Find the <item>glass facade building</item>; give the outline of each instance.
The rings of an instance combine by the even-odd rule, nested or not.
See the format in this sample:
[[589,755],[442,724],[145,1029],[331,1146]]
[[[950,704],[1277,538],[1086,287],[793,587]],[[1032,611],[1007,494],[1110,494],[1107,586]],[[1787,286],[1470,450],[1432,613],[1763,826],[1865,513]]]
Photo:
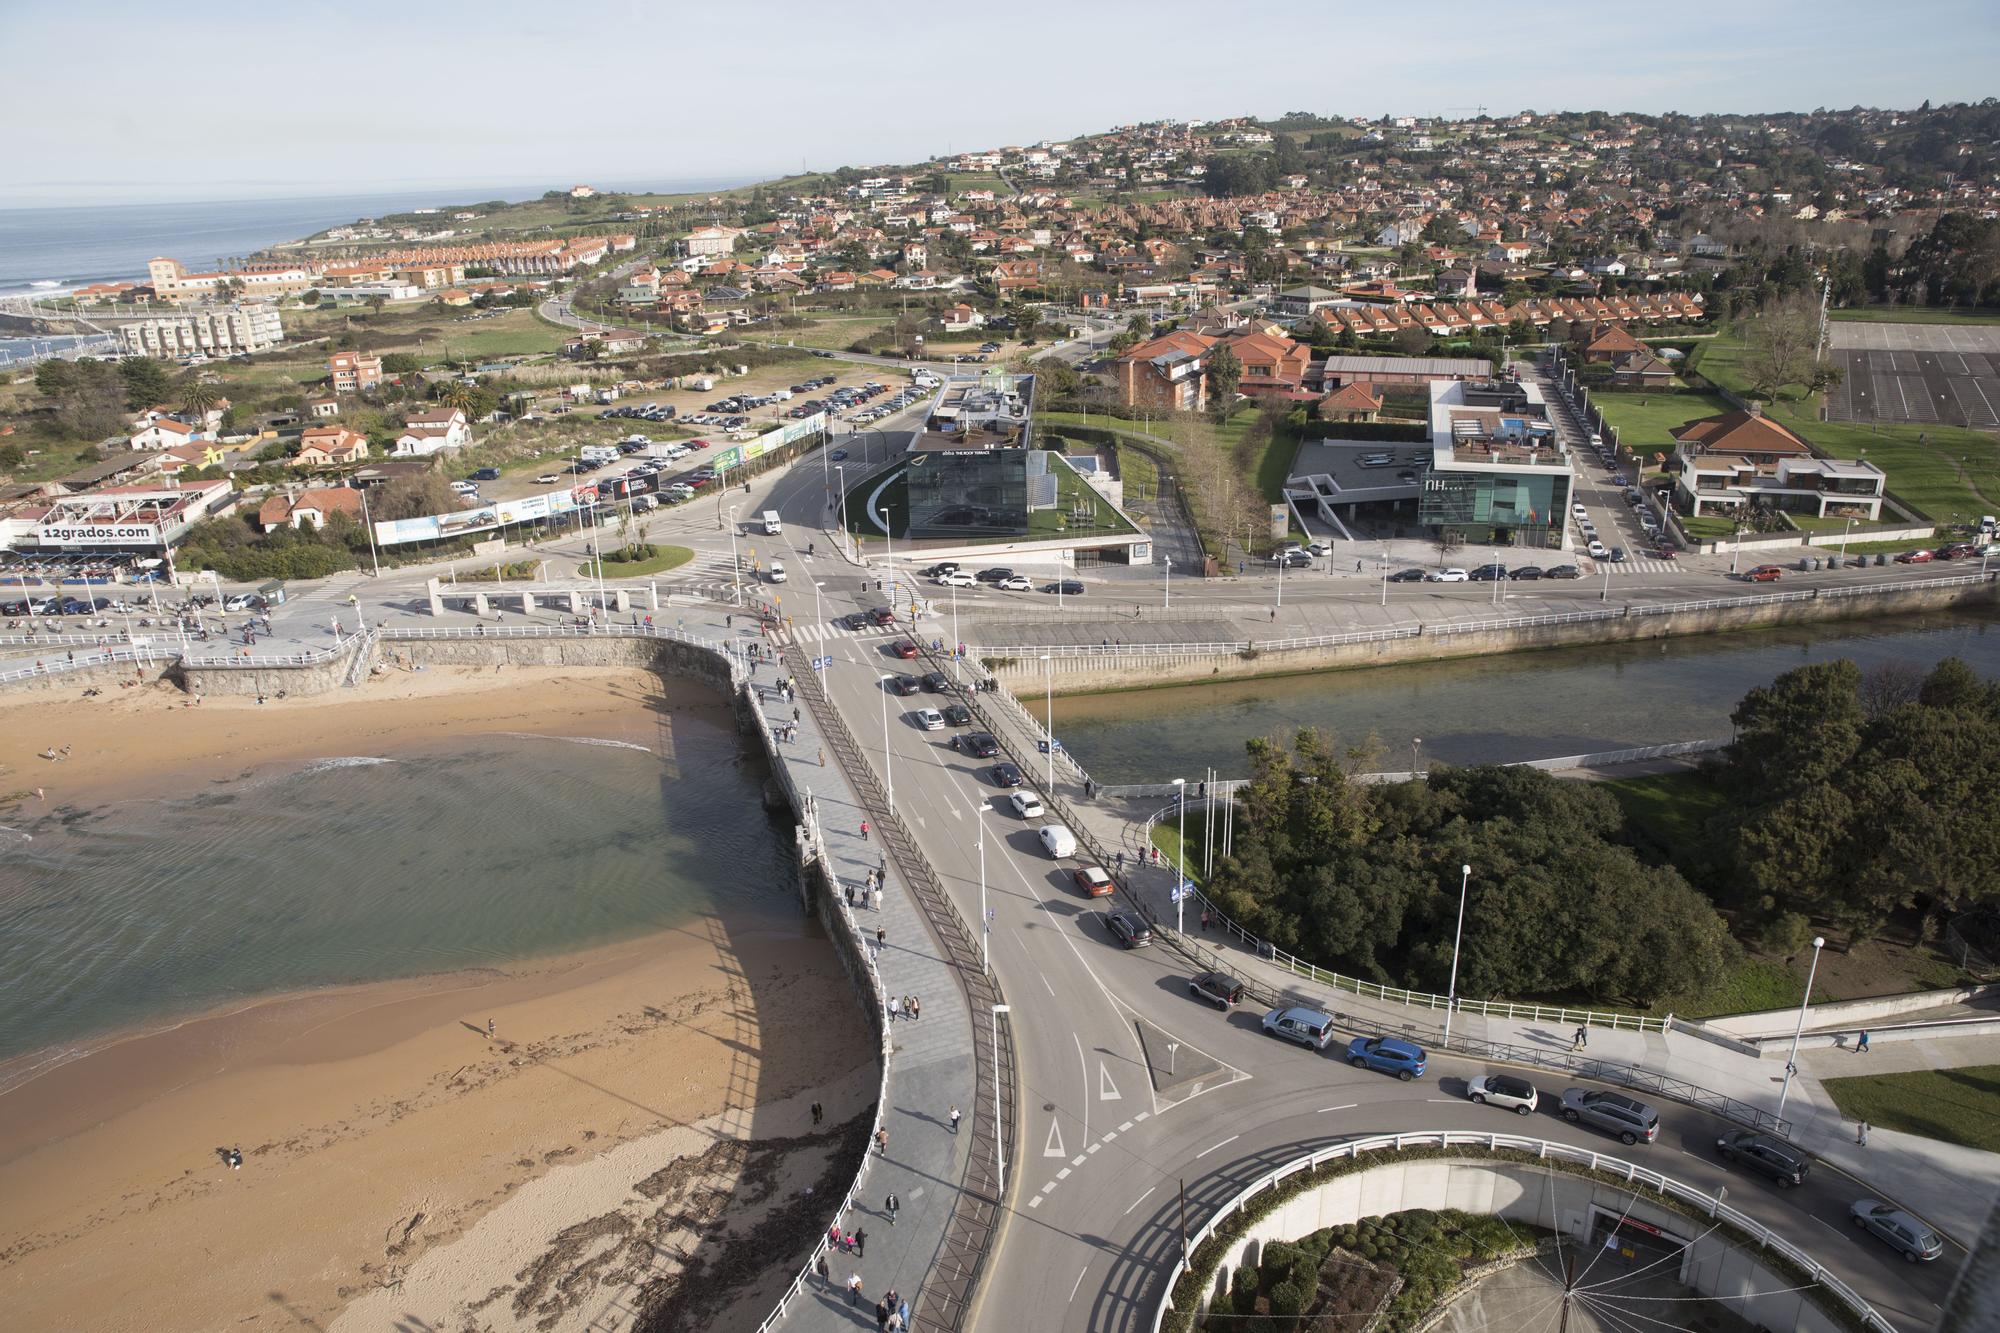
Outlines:
[[1426,474],[1419,495],[1419,521],[1428,529],[1455,529],[1469,545],[1508,545],[1530,548],[1560,549],[1571,502],[1571,475],[1567,468],[1525,468],[1518,470],[1462,470],[1446,466]]
[[909,454],[905,478],[908,519],[904,535],[912,539],[969,539],[1027,535],[1029,528],[1028,450],[1019,448],[975,450],[923,449]]

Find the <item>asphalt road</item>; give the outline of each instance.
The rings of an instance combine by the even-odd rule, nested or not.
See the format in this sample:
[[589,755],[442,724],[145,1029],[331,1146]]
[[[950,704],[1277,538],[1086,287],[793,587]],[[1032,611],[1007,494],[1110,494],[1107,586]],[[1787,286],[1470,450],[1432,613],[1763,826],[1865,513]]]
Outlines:
[[[981,919],[981,834],[992,963],[1011,1008],[1021,1068],[1018,1160],[1008,1163],[1011,1210],[985,1288],[977,1326],[1133,1330],[1147,1326],[1176,1252],[1180,1184],[1186,1181],[1190,1226],[1271,1166],[1346,1136],[1423,1128],[1528,1133],[1621,1155],[1710,1189],[1727,1185],[1731,1203],[1832,1263],[1867,1298],[1902,1328],[1926,1328],[1935,1318],[1960,1254],[1915,1270],[1848,1224],[1846,1207],[1867,1190],[1825,1167],[1791,1193],[1724,1169],[1713,1153],[1714,1138],[1734,1125],[1675,1103],[1661,1103],[1662,1139],[1630,1149],[1547,1112],[1523,1119],[1464,1100],[1465,1081],[1486,1067],[1452,1058],[1435,1058],[1427,1078],[1410,1083],[1346,1067],[1339,1058],[1350,1028],[1322,1055],[1262,1036],[1257,1012],[1220,1013],[1186,993],[1186,971],[1165,947],[1126,951],[1102,927],[1103,900],[1085,900],[1071,887],[1069,869],[1040,852],[1031,821],[978,808],[1000,797],[989,766],[949,749],[949,732],[922,732],[907,715],[941,696],[889,696],[880,677],[906,669],[878,638],[830,643],[829,691],[873,763],[891,779],[898,808],[968,921]],[[1034,756],[1016,756],[1039,784]]]

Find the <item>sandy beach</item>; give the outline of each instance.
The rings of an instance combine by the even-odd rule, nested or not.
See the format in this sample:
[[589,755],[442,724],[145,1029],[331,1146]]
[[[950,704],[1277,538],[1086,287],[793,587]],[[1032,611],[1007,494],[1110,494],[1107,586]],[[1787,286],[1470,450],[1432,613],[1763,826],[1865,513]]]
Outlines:
[[[0,1094],[0,1292],[11,1328],[46,1329],[384,1328],[394,1319],[448,1328],[581,1329],[610,1309],[684,1312],[728,1324],[779,1289],[790,1274],[730,1255],[730,1240],[816,1230],[859,1148],[876,1076],[867,1026],[829,949],[803,920],[794,932],[704,922],[538,963],[272,996],[101,1042],[85,1057],[46,1067]],[[289,759],[366,753],[465,731],[557,733],[632,740],[668,753],[675,710],[722,708],[714,695],[637,672],[517,671],[397,675],[342,698],[181,705],[177,691],[139,688],[52,707],[46,698],[0,709],[0,812],[197,783]],[[807,1107],[823,1101],[827,1123],[812,1127]],[[222,1153],[240,1146],[240,1170]]]

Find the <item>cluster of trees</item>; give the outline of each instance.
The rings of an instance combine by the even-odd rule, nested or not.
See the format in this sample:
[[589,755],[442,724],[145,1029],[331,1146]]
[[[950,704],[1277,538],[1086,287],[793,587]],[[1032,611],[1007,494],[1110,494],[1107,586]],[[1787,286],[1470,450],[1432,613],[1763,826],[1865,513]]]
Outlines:
[[1248,744],[1253,773],[1236,814],[1232,854],[1222,859],[1211,888],[1224,910],[1281,947],[1365,978],[1441,991],[1447,987],[1463,865],[1471,866],[1459,984],[1461,994],[1538,996],[1647,1004],[1713,984],[1736,962],[1739,952],[1717,911],[1671,867],[1645,865],[1623,841],[1623,813],[1612,794],[1590,784],[1562,782],[1534,769],[1493,767],[1433,770],[1427,781],[1388,785],[1357,783],[1350,775],[1372,756],[1372,745],[1344,749],[1315,730],[1305,728],[1287,746],[1262,738]]
[[2000,306],[2000,220],[1957,211],[1941,216],[1928,234],[1911,243],[1899,260],[1893,260],[1886,249],[1878,244],[1861,264],[1867,294],[1877,301],[1925,304],[1931,306]]
[[1715,894],[1726,905],[1763,924],[1772,939],[1794,941],[1807,933],[1807,922],[1824,922],[1866,939],[1898,911],[1922,912],[1926,929],[1939,916],[2000,901],[2000,796],[1990,778],[1993,756],[2000,751],[2000,686],[1980,679],[1963,661],[1948,657],[1925,676],[1910,669],[1885,668],[1866,676],[1847,659],[1801,667],[1746,695],[1731,717],[1737,734],[1714,777],[1727,799],[1707,827]]
[[[136,357],[110,362],[87,357],[76,361],[50,360],[37,364],[34,383],[50,407],[49,424],[63,438],[93,440],[126,433],[130,413],[162,404],[193,413],[206,411],[219,403],[223,395],[215,381],[198,369],[177,373],[166,362]],[[225,428],[233,422],[225,415]]]

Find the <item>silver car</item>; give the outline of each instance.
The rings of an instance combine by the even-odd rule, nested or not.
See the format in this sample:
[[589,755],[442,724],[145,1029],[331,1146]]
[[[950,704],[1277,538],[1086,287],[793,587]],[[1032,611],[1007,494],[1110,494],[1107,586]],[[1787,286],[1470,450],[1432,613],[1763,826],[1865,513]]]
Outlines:
[[1908,1263],[1927,1262],[1937,1259],[1942,1252],[1943,1242],[1934,1230],[1910,1213],[1873,1198],[1862,1198],[1851,1205],[1850,1215],[1857,1226],[1875,1235],[1900,1253]]
[[1656,1141],[1659,1131],[1658,1113],[1650,1106],[1617,1093],[1570,1088],[1561,1095],[1562,1116],[1571,1122],[1585,1123],[1612,1133],[1627,1145]]

